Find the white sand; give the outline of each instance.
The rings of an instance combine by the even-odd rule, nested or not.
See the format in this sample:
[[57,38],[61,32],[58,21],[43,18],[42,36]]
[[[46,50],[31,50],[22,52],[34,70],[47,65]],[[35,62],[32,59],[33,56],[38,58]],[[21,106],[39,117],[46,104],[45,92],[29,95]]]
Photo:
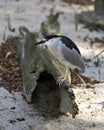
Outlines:
[[[37,31],[40,27],[41,22],[43,22],[46,18],[46,16],[50,13],[49,11],[53,6],[55,12],[62,12],[64,13],[60,15],[59,20],[61,27],[61,33],[66,35],[72,39],[78,46],[84,58],[91,58],[91,60],[92,61],[86,63],[86,70],[84,74],[92,78],[92,79],[96,79],[102,82],[104,81],[104,53],[101,54],[99,58],[100,59],[100,63],[98,67],[95,67],[94,61],[96,61],[96,59],[92,59],[98,53],[104,48],[100,47],[100,43],[97,43],[92,46],[91,47],[90,42],[88,39],[85,43],[83,40],[88,34],[88,37],[92,39],[96,37],[100,38],[104,36],[104,32],[102,31],[97,32],[95,31],[90,32],[88,29],[84,29],[82,24],[78,24],[78,31],[75,31],[75,22],[74,17],[75,13],[80,11],[83,10],[90,9],[93,7],[86,7],[86,8],[74,5],[70,6],[68,4],[61,2],[58,0],[51,2],[51,0],[21,0],[17,1],[13,0],[0,0],[0,44],[3,40],[4,32],[5,32],[5,37],[8,37],[8,35],[17,35],[18,33],[18,27],[21,26],[25,26],[28,28],[32,31]],[[93,85],[94,88],[87,89],[83,87],[77,87],[74,90],[80,111],[75,120],[70,117],[67,117],[63,116],[58,119],[47,119],[47,120],[42,117],[39,117],[30,104],[27,104],[21,95],[21,93],[15,93],[11,94],[6,90],[4,88],[0,88],[0,130],[104,130],[104,83],[101,83]],[[7,16],[10,16],[11,23],[11,27],[16,29],[15,30],[17,31],[11,33],[8,29],[7,18]],[[24,118],[24,120],[23,121],[19,121],[18,117],[19,118]],[[11,108],[15,107],[15,109]],[[6,32],[5,30],[7,27]]]

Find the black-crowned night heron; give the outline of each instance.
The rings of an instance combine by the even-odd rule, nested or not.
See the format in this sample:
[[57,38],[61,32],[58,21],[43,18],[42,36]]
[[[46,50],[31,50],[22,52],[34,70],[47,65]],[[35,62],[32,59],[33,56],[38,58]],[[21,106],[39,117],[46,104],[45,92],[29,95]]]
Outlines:
[[78,48],[72,40],[65,36],[51,35],[49,35],[44,38],[46,39],[37,43],[36,44],[36,45],[41,44],[45,44],[47,47],[50,53],[56,58],[57,58],[57,60],[64,65],[66,69],[65,71],[65,75],[60,77],[58,80],[59,81],[61,81],[61,83],[66,79],[66,75],[67,77],[69,72],[69,76],[70,82],[71,83],[70,73],[69,69],[78,69],[80,71],[84,72],[85,70],[85,68],[83,60],[81,56],[81,54]]

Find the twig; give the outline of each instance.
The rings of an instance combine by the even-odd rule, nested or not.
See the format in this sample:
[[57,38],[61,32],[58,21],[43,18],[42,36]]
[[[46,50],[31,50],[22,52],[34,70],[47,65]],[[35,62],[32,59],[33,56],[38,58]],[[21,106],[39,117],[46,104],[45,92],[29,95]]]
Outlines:
[[12,28],[11,24],[11,20],[9,15],[7,15],[6,20],[7,20],[8,28],[9,31],[14,32],[15,30],[16,29]]
[[4,30],[3,36],[2,40],[3,39],[5,42],[6,36],[7,25]]
[[76,76],[80,79],[85,86],[87,86],[86,82],[85,82],[81,76],[73,70],[72,70]]
[[93,59],[97,57],[104,52],[104,50],[102,50],[102,51],[97,54],[97,55],[92,58]]

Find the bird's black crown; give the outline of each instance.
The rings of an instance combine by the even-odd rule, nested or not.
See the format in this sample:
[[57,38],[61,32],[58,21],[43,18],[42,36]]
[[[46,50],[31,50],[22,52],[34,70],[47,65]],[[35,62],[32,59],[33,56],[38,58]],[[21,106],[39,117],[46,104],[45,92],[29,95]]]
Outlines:
[[49,40],[54,38],[61,37],[57,35],[48,35],[44,37],[46,40]]

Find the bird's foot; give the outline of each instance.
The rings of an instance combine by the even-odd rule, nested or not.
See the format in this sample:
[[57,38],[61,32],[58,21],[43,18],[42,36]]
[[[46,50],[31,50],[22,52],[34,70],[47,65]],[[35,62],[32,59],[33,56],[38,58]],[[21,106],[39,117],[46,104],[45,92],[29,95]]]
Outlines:
[[58,86],[59,84],[59,88],[61,86],[66,79],[67,78],[63,76],[60,76],[56,79]]

